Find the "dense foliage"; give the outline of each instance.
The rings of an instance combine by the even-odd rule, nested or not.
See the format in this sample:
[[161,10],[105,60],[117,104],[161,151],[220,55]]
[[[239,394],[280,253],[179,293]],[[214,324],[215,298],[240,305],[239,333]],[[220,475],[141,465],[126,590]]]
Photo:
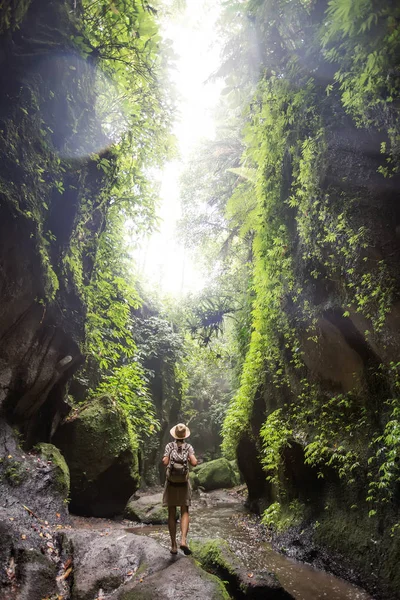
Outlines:
[[[226,41],[222,67],[217,74],[226,82],[220,113],[227,115],[209,149],[220,148],[224,159],[225,139],[237,138],[236,149],[244,147],[239,166],[237,153],[222,179],[217,168],[209,169],[209,178],[204,183],[197,166],[190,164],[184,196],[187,226],[193,222],[202,240],[212,238],[206,249],[199,247],[218,274],[224,272],[219,294],[223,297],[232,269],[248,268],[250,285],[234,296],[235,318],[232,322],[239,359],[240,382],[223,424],[224,452],[233,455],[243,435],[256,439],[268,481],[275,485],[278,499],[286,501],[282,475],[284,449],[298,443],[304,450],[305,464],[314,467],[320,478],[332,469],[355,490],[365,480],[364,495],[357,508],[365,508],[372,518],[396,498],[399,475],[399,453],[398,386],[399,366],[393,353],[380,353],[381,363],[368,348],[385,347],[391,337],[389,315],[399,295],[397,267],[390,258],[396,254],[394,242],[384,240],[368,203],[372,197],[371,188],[396,175],[399,167],[397,109],[400,83],[397,60],[399,50],[398,3],[363,1],[296,2],[284,0],[226,2],[220,30]],[[355,380],[348,387],[327,380],[315,373],[327,318],[340,325],[340,331],[350,331],[356,322],[370,357],[366,359],[367,385],[360,387]],[[356,156],[362,146],[373,159],[368,166],[375,173],[373,182],[368,174],[369,191],[357,181],[340,177],[347,167],[343,156]],[[253,421],[254,406],[264,402],[265,420],[261,427]],[[195,176],[201,190],[193,192],[189,181]],[[383,251],[385,242],[394,252]],[[355,159],[353,169],[361,168]]]

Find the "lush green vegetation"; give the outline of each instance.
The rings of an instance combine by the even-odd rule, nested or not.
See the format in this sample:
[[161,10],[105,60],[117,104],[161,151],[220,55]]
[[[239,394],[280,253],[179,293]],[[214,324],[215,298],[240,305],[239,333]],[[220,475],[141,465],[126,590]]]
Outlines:
[[[377,258],[373,251],[381,241],[365,197],[369,193],[341,173],[345,166],[339,153],[358,153],[357,143],[366,131],[370,152],[378,155],[372,167],[386,179],[395,175],[399,168],[397,110],[400,80],[396,63],[399,47],[399,9],[396,3],[338,0],[327,2],[272,0],[226,3],[220,31],[226,38],[224,61],[218,75],[226,80],[217,139],[199,149],[199,155],[221,156],[225,162],[223,178],[217,164],[202,177],[198,158],[189,165],[184,197],[186,212],[184,231],[193,223],[201,254],[214,264],[214,276],[220,283],[220,297],[224,298],[231,278],[246,269],[247,284],[233,296],[234,320],[227,313],[223,320],[234,329],[239,383],[223,425],[223,449],[232,457],[242,436],[255,437],[268,480],[275,485],[279,501],[285,502],[282,451],[296,441],[304,448],[305,463],[315,468],[321,478],[332,468],[351,487],[367,481],[359,508],[365,508],[371,517],[381,514],[395,497],[399,478],[399,452],[398,387],[399,365],[393,356],[366,366],[368,385],[347,390],[315,376],[307,355],[311,344],[320,350],[322,319],[334,308],[344,331],[354,322],[361,323],[364,345],[385,346],[390,336],[388,316],[399,294],[397,269],[383,253]],[[254,423],[253,410],[264,402],[265,423]],[[192,178],[197,181],[201,190],[193,190]],[[354,140],[342,133],[348,128]],[[315,300],[319,289],[322,301]]]
[[[400,139],[398,120],[400,81],[397,61],[400,49],[400,9],[394,0],[382,4],[374,0],[229,0],[223,3],[219,34],[225,46],[221,67],[215,75],[225,86],[217,113],[217,132],[214,140],[205,140],[191,158],[183,178],[181,237],[207,269],[208,286],[199,297],[184,300],[179,306],[151,299],[143,292],[133,267],[131,241],[155,229],[157,193],[151,174],[175,153],[172,128],[175,94],[166,74],[173,58],[169,44],[160,35],[159,16],[162,6],[124,0],[81,0],[71,15],[61,2],[56,18],[69,20],[68,32],[60,34],[59,46],[70,53],[59,62],[63,77],[59,89],[34,81],[21,102],[18,126],[1,129],[2,159],[14,167],[2,191],[13,210],[27,222],[45,274],[43,293],[37,299],[45,310],[56,310],[62,294],[76,296],[80,303],[74,314],[84,314],[86,364],[77,376],[87,397],[110,393],[128,413],[139,440],[159,430],[167,400],[202,439],[212,432],[208,457],[216,457],[220,440],[226,455],[233,457],[244,436],[255,441],[266,476],[282,506],[273,503],[264,521],[271,524],[275,517],[289,523],[283,504],[299,513],[296,499],[285,497],[283,454],[293,443],[301,446],[306,464],[322,479],[331,471],[350,486],[365,486],[359,504],[373,518],[397,503],[400,441],[399,365],[390,331],[392,310],[399,298],[395,235],[385,241],[385,221],[379,221],[379,201],[393,202],[391,182],[398,175]],[[354,358],[354,372],[345,379],[317,361],[324,355],[323,338],[335,335]],[[6,2],[1,30],[18,28],[30,3]],[[67,98],[68,132],[60,135],[56,103]],[[72,204],[76,209],[67,227],[57,226],[56,214]],[[17,140],[23,136],[34,141],[26,147],[22,174]],[[37,147],[43,160],[37,165]]]

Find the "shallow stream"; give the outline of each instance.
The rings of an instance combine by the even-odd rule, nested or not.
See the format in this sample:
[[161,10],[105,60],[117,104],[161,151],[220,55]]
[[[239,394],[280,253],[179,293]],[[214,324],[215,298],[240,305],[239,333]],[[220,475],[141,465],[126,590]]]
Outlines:
[[[205,494],[195,500],[191,509],[191,516],[189,536],[189,544],[191,539],[211,539],[220,538],[228,542],[231,549],[238,557],[251,577],[252,571],[269,571],[275,573],[283,587],[298,600],[374,600],[364,590],[328,573],[280,554],[261,538],[258,526],[253,525],[243,506],[243,501],[237,494],[221,490]],[[72,528],[87,528],[101,530],[104,534],[116,528],[121,529],[125,532],[148,536],[156,540],[168,550],[170,545],[167,525],[151,525],[135,524],[129,521],[116,521],[105,519],[72,517]]]
[[[237,497],[225,493],[207,494],[208,498],[204,498],[194,504],[191,511],[190,534],[188,539],[221,538],[227,541],[230,547],[240,559],[250,575],[252,571],[261,570],[274,572],[284,588],[298,600],[372,600],[371,596],[361,589],[337,577],[308,565],[289,558],[273,550],[269,544],[264,542],[260,539],[256,528],[252,529],[248,524],[243,506]],[[155,539],[165,547],[169,548],[169,538],[167,526],[145,526],[141,526],[127,529],[137,534],[146,535]]]

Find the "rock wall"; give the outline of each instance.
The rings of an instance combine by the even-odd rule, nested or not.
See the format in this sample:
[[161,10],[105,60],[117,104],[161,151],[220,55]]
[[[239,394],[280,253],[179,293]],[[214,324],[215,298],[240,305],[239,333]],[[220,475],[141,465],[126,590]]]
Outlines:
[[[326,244],[317,260],[312,245],[318,246],[318,222],[320,215],[316,215],[309,248],[302,243],[298,234],[299,221],[289,206],[284,209],[286,225],[290,231],[295,280],[302,292],[296,304],[289,296],[282,298],[282,308],[296,332],[303,367],[295,369],[292,350],[282,342],[281,348],[288,385],[276,386],[270,367],[266,367],[264,380],[255,397],[251,417],[251,432],[243,432],[237,448],[237,460],[249,489],[249,506],[258,513],[277,500],[287,509],[293,501],[300,502],[304,509],[302,525],[290,536],[276,535],[277,545],[286,548],[290,540],[301,546],[301,531],[311,533],[300,557],[307,560],[306,547],[312,537],[317,543],[315,555],[328,549],[341,564],[351,560],[355,578],[360,577],[377,597],[398,598],[399,580],[395,565],[400,555],[400,543],[394,532],[400,515],[399,485],[395,483],[389,500],[378,501],[371,513],[372,501],[366,501],[371,479],[367,459],[375,460],[370,438],[383,433],[390,414],[387,400],[399,396],[394,373],[400,354],[400,177],[396,175],[387,179],[377,172],[383,161],[379,148],[383,136],[373,131],[358,130],[342,110],[336,123],[330,114],[326,124],[326,145],[318,184],[327,197],[326,218],[335,219],[340,211],[345,211],[353,232],[368,231],[366,242],[344,258],[339,251],[343,242],[339,233],[334,243]],[[352,409],[340,408],[337,416],[341,423],[328,439],[331,454],[321,455],[321,465],[310,466],[306,461],[305,448],[318,434],[319,423],[324,421],[323,409],[308,417],[309,421],[281,451],[279,472],[274,484],[267,482],[261,466],[263,447],[260,430],[267,417],[276,410],[300,405],[305,383],[323,397],[352,397]],[[334,442],[356,452],[360,462],[354,465],[354,477],[346,476],[327,464],[335,449]],[[370,293],[361,298],[360,288],[371,280]],[[366,304],[375,302],[374,309],[367,315]],[[350,286],[354,274],[361,283]],[[290,173],[283,188],[290,189]],[[301,310],[307,305],[311,319]],[[377,324],[376,315],[380,310],[382,319]],[[309,275],[312,271],[319,273],[315,279]],[[346,204],[343,198],[357,200]],[[385,295],[390,281],[391,292]],[[352,423],[353,433],[346,429]]]
[[82,284],[90,278],[97,236],[103,227],[104,213],[98,208],[109,186],[93,157],[85,141],[93,134],[99,152],[108,146],[94,114],[94,90],[95,66],[81,59],[73,41],[77,31],[71,2],[33,1],[13,4],[0,12],[3,34],[0,41],[0,274],[0,403],[3,414],[23,432],[28,448],[38,441],[47,441],[68,409],[63,400],[67,382],[83,360],[80,348],[84,333],[85,306],[82,297]]

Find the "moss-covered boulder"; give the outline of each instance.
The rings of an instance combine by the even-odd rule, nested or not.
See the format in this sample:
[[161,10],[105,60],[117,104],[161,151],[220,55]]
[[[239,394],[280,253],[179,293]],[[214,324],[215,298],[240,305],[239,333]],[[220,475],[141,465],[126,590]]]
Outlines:
[[197,490],[199,486],[199,481],[197,476],[195,472],[193,471],[191,471],[189,475],[190,484],[193,491]]
[[197,478],[198,484],[201,487],[206,491],[209,491],[220,488],[229,488],[233,487],[239,483],[235,471],[229,461],[223,457],[215,460],[205,463],[196,467],[194,471]]
[[136,440],[124,410],[107,395],[92,400],[70,416],[59,429],[53,440],[62,452],[69,467],[71,479],[71,511],[78,514],[102,517],[111,516],[122,513],[128,500],[138,487],[139,481],[137,449]]
[[211,540],[191,540],[191,546],[195,559],[197,559],[205,570],[217,576],[225,582],[229,595],[235,598],[252,598],[250,599],[267,598],[273,600],[289,600],[293,597],[283,588],[274,574],[266,571],[260,572],[253,572],[251,578],[249,578],[244,568],[236,556],[230,549],[226,541],[218,538]]
[[53,470],[55,484],[56,488],[64,498],[69,498],[70,490],[70,474],[68,466],[63,456],[58,448],[52,444],[44,443],[38,443],[35,448],[42,459],[51,463]]
[[168,521],[168,508],[162,506],[162,493],[144,496],[137,499],[132,498],[129,500],[124,512],[124,516],[129,519],[146,524],[166,524]]

